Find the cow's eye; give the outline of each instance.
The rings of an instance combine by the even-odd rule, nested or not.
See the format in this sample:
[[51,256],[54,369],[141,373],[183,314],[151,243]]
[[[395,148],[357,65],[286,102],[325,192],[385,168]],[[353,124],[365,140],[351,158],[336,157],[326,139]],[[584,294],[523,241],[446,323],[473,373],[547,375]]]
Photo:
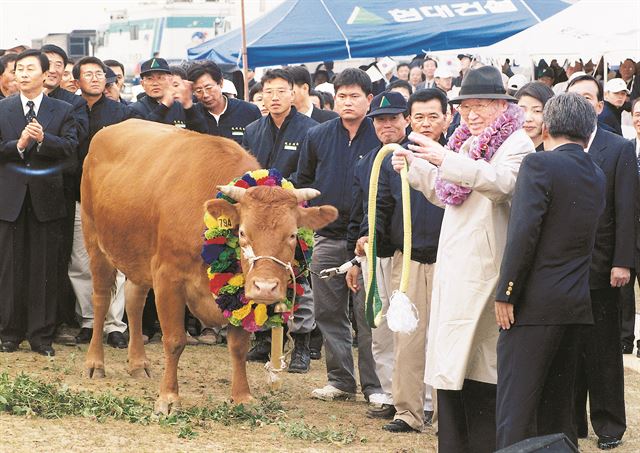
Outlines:
[[297,236],[297,233],[294,233],[290,235],[289,239],[292,240],[296,240]]
[[243,231],[245,230],[240,229],[239,231],[239,235],[241,238],[245,238],[246,236],[245,232]]

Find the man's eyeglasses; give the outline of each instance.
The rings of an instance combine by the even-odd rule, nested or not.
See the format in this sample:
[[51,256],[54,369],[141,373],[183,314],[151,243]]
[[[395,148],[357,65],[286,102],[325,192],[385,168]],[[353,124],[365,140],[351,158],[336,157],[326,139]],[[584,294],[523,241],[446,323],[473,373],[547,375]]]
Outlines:
[[266,90],[263,90],[263,97],[267,97],[272,98],[276,95],[279,97],[286,95],[286,93],[291,91],[292,90],[280,89],[270,89]]
[[205,85],[207,86],[197,88],[193,90],[193,93],[197,96],[201,96],[203,93],[210,94],[213,92],[216,87],[212,85]]
[[102,80],[105,79],[106,75],[104,72],[99,71],[94,73],[92,72],[87,72],[82,74],[81,77],[82,78],[88,81],[92,80],[94,77],[98,80]]
[[459,111],[461,115],[468,115],[472,111],[478,115],[482,115],[488,112],[490,107],[494,102],[493,100],[487,103],[467,104],[462,104],[458,107],[458,111]]

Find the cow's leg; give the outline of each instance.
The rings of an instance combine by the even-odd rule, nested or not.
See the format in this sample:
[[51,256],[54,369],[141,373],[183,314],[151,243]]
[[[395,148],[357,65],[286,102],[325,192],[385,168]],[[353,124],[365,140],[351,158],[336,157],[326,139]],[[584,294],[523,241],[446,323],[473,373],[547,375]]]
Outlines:
[[128,369],[131,376],[138,378],[145,378],[150,377],[150,363],[146,356],[142,334],[142,315],[146,298],[149,288],[137,285],[128,280],[125,284],[125,297],[126,309],[129,326]]
[[247,378],[246,367],[246,357],[249,347],[250,332],[247,331],[240,327],[228,325],[227,332],[227,339],[228,349],[231,357],[232,365],[232,401],[237,404],[247,402],[252,399]]
[[186,346],[186,337],[184,323],[185,309],[184,292],[169,273],[160,270],[154,277],[154,289],[156,297],[156,307],[162,331],[162,337],[165,360],[165,366],[160,385],[160,394],[155,406],[155,413],[169,414],[172,410],[180,409],[180,400],[178,392],[177,369],[180,356]]
[[92,276],[93,290],[92,302],[94,314],[93,335],[87,353],[85,364],[86,375],[90,378],[101,378],[105,376],[103,337],[103,331],[105,318],[111,302],[112,292],[115,288],[116,270],[101,250],[97,242],[97,237],[92,220],[89,216],[83,214],[83,230],[87,252],[90,258],[90,268]]

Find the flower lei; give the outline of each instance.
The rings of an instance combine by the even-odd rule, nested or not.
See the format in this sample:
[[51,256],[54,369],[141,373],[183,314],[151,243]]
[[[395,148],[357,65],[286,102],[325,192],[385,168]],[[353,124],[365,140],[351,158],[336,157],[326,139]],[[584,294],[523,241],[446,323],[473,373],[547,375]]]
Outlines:
[[[482,159],[489,162],[493,156],[510,135],[523,126],[524,122],[524,115],[521,108],[514,104],[509,104],[507,110],[503,113],[477,137],[477,141],[469,148],[469,157],[475,160]],[[444,180],[438,176],[435,185],[436,194],[441,201],[448,205],[461,205],[470,195],[472,189]],[[472,136],[467,124],[461,124],[450,138],[445,148],[460,153],[461,146]]]
[[[207,228],[204,234],[205,241],[201,254],[204,262],[208,265],[207,272],[210,290],[213,294],[216,303],[230,323],[251,332],[268,329],[286,324],[291,313],[293,290],[298,297],[304,293],[300,282],[308,276],[313,246],[313,231],[307,228],[298,228],[298,245],[295,252],[293,267],[296,278],[295,287],[293,282],[289,283],[286,298],[283,302],[287,310],[279,314],[273,310],[276,304],[269,305],[259,304],[246,298],[244,291],[244,277],[240,263],[241,250],[239,245],[238,226],[232,227],[223,217],[217,219],[205,212],[204,222]],[[235,179],[229,184],[244,188],[259,186],[278,186],[292,191],[295,187],[275,169],[246,172],[242,177]],[[218,191],[216,198],[223,198],[234,205],[236,201]]]

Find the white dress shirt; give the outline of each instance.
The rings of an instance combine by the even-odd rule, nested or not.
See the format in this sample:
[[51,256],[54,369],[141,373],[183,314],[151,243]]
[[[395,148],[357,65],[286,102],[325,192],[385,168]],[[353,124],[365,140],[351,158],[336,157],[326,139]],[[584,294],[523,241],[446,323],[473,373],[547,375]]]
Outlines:
[[597,132],[597,126],[592,133],[589,140],[588,145],[585,149],[584,147],[584,151],[588,153],[594,139]]
[[[44,96],[44,94],[42,91],[36,98],[30,99],[25,96],[20,92],[20,98],[23,108],[24,115],[26,116],[30,109],[27,103],[29,100],[33,101],[34,105],[33,109],[37,117],[37,115]],[[22,159],[24,159],[24,153],[25,149],[21,149],[18,147],[17,149]]]

